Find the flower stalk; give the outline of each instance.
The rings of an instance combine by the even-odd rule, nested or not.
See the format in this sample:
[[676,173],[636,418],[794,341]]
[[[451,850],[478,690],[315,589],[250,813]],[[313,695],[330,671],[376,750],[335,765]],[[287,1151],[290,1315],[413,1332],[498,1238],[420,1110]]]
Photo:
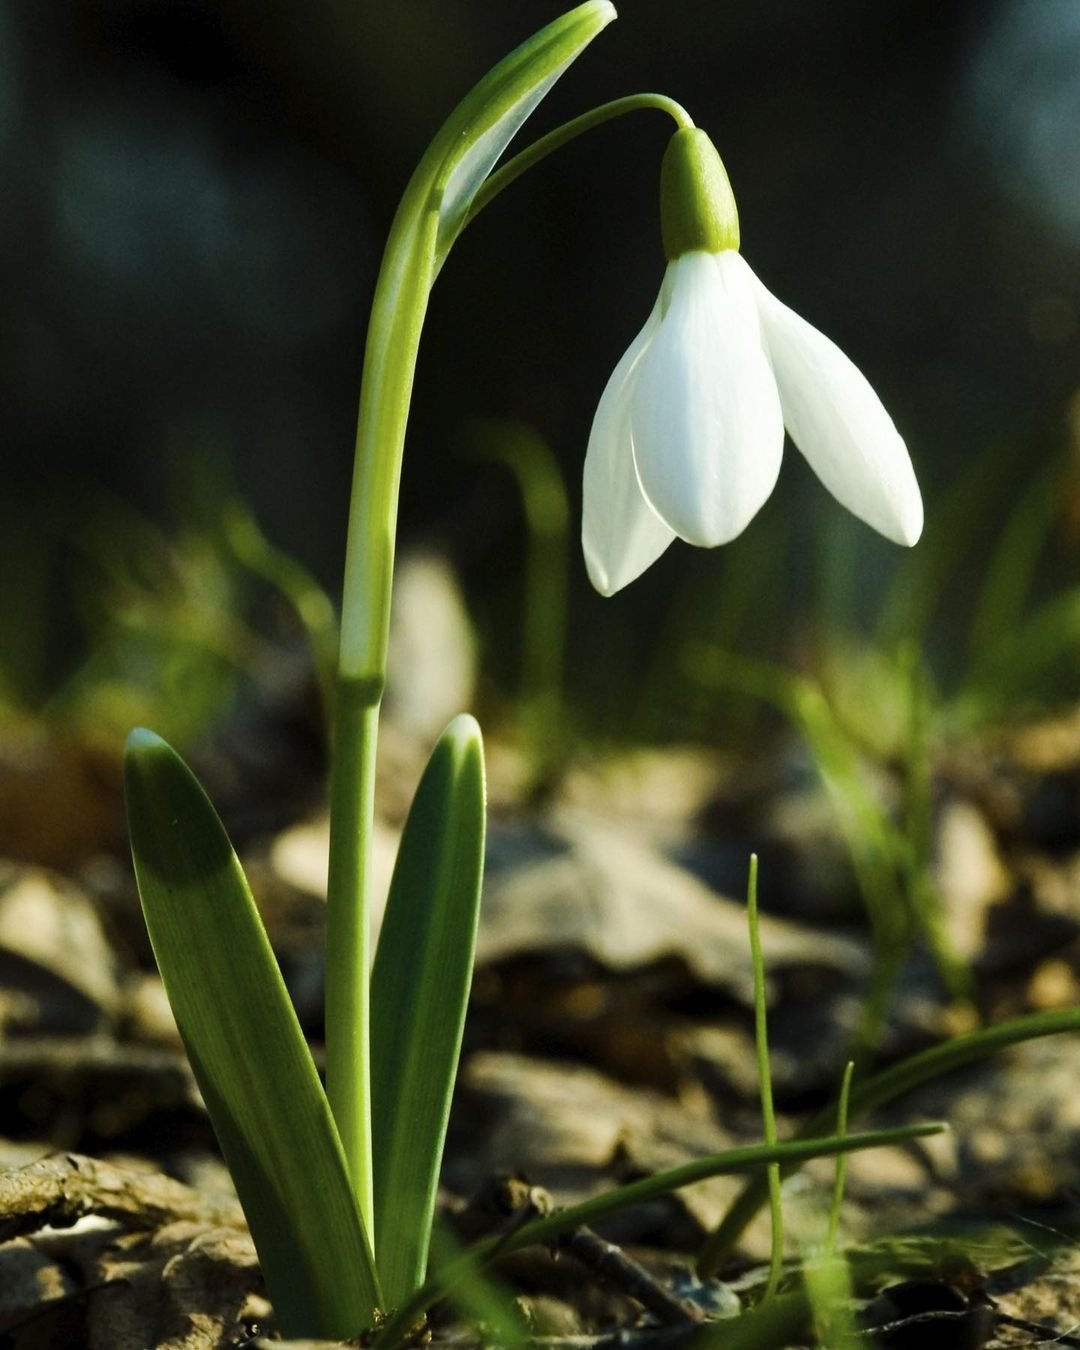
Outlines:
[[419,343],[431,288],[447,253],[465,225],[477,195],[514,134],[575,57],[616,15],[610,0],[587,0],[536,34],[492,69],[462,102],[439,131],[408,184],[393,223],[379,273],[365,349],[347,542],[331,759],[326,988],[327,1092],[370,1241],[375,1245],[372,1161],[369,970],[374,776],[379,711],[385,680],[400,473]]

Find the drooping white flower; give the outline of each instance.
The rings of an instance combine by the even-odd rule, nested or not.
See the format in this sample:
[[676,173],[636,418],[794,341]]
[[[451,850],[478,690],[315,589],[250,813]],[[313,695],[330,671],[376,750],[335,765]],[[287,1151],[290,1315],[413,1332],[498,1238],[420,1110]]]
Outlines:
[[677,538],[708,548],[731,541],[744,529],[772,492],[779,472],[785,429],[826,487],[843,505],[892,541],[912,546],[923,530],[921,496],[904,442],[868,381],[838,347],[771,295],[739,254],[737,215],[724,169],[705,133],[691,127],[676,132],[665,158],[661,197],[668,265],[656,306],[607,383],[593,422],[584,469],[583,545],[588,572],[596,589],[609,596],[636,578]]

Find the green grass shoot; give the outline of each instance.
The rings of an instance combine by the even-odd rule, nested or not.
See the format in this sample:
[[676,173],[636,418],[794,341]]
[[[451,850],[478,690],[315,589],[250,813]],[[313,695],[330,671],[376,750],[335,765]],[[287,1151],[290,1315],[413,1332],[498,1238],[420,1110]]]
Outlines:
[[492,1239],[466,1251],[460,1259],[441,1269],[383,1325],[373,1344],[381,1350],[392,1350],[401,1343],[430,1306],[453,1290],[457,1281],[495,1257],[547,1242],[582,1225],[593,1225],[608,1216],[711,1177],[746,1172],[763,1173],[770,1163],[797,1165],[812,1158],[853,1152],[942,1133],[949,1127],[944,1122],[927,1122],[885,1130],[801,1140],[772,1145],[751,1145],[708,1156],[632,1182],[524,1225],[507,1237]]
[[[850,1093],[849,1118],[856,1120],[921,1085],[988,1056],[1008,1046],[1049,1035],[1080,1031],[1080,1007],[1032,1014],[963,1035],[912,1056],[865,1080]],[[703,1248],[697,1267],[704,1278],[714,1275],[733,1248],[742,1232],[767,1199],[767,1187],[760,1176],[749,1180]],[[818,1113],[802,1127],[798,1136],[807,1138],[820,1131],[836,1127],[837,1107],[830,1107]],[[792,1170],[787,1163],[780,1163],[785,1170]]]
[[[751,854],[747,890],[747,911],[753,980],[755,1040],[764,1141],[772,1147],[777,1143],[777,1131],[773,1097],[767,1033],[766,979],[758,916],[758,858]],[[770,1163],[767,1168],[771,1230],[769,1274],[763,1299],[767,1300],[777,1293],[783,1272],[784,1227],[779,1164]]]

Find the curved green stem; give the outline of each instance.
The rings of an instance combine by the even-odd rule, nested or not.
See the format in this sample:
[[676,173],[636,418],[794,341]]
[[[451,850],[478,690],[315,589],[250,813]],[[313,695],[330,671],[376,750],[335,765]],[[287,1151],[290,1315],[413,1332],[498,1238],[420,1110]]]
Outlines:
[[421,333],[432,285],[442,262],[480,196],[486,200],[561,143],[633,106],[661,106],[682,124],[689,120],[676,103],[657,95],[640,96],[595,110],[541,141],[488,180],[493,164],[527,116],[578,53],[616,14],[608,0],[586,0],[513,51],[480,81],[439,131],[407,186],[391,228],[376,287],[365,350],[347,541],[331,765],[326,980],[326,1070],[327,1092],[369,1239],[374,1248],[369,1024],[370,910],[375,748],[386,666],[399,487],[406,428]]
[[647,109],[659,110],[668,114],[679,128],[694,127],[693,120],[679,103],[663,94],[644,93],[624,97],[599,106],[558,127],[526,148],[489,176],[474,198],[464,223],[468,224],[497,196],[529,169],[562,147],[593,128],[630,112]]
[[374,768],[379,709],[385,677],[398,496],[404,440],[421,331],[433,278],[438,211],[416,199],[428,186],[415,178],[407,189],[390,234],[376,289],[365,352],[346,558],[330,786],[330,842],[326,950],[326,1088],[370,1241],[374,1244],[370,1088],[369,1012],[371,841],[374,804]]

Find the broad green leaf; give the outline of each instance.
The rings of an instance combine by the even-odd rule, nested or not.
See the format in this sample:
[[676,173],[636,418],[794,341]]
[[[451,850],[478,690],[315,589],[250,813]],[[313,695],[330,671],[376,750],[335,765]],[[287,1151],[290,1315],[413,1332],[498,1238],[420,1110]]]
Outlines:
[[[862,1082],[850,1092],[849,1116],[852,1121],[926,1083],[1014,1044],[1045,1036],[1080,1030],[1080,1007],[1056,1011],[1032,1014],[963,1035],[909,1057]],[[697,1266],[706,1278],[715,1273],[768,1196],[762,1177],[753,1177],[747,1182],[704,1247]],[[818,1113],[799,1130],[799,1140],[834,1127],[837,1117],[837,1107],[831,1106]],[[785,1176],[801,1163],[793,1156],[781,1162]]]
[[344,1338],[372,1325],[380,1300],[373,1262],[327,1101],[239,863],[213,807],[180,757],[155,734],[140,728],[129,735],[125,761],[127,812],[137,881],[147,927],[168,997],[250,1228],[270,1294],[284,1334]]
[[389,1305],[394,1308],[409,1298],[424,1280],[441,1158],[455,1079],[472,972],[483,862],[485,814],[483,752],[479,728],[471,717],[461,716],[451,723],[436,746],[417,791],[403,834],[375,958],[371,991],[373,1136],[377,1265]]

